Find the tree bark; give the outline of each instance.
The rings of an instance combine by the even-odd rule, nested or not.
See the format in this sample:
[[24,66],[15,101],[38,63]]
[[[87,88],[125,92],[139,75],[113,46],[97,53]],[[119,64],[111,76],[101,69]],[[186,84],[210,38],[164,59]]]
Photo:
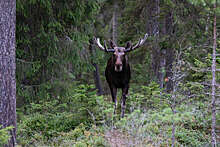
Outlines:
[[146,30],[149,35],[155,36],[154,45],[153,50],[152,48],[151,61],[151,65],[152,73],[155,73],[152,76],[153,79],[154,77],[161,86],[160,77],[161,77],[160,74],[161,73],[160,68],[160,63],[162,63],[160,59],[160,55],[161,55],[160,49],[158,44],[159,34],[159,12],[160,14],[159,0],[151,0],[146,4],[147,10],[147,17]]
[[100,75],[99,69],[98,65],[94,62],[93,57],[94,59],[94,51],[95,53],[94,47],[94,43],[92,39],[91,38],[89,48],[91,56],[91,64],[94,66],[95,70],[93,73],[94,80],[96,88],[98,91],[97,90],[97,95],[103,95],[103,89],[101,84]]
[[[178,70],[177,72],[177,67],[175,67],[173,71],[173,75],[172,79],[174,84],[173,86],[172,97],[171,95],[172,100],[171,98],[172,102],[171,107],[173,113],[173,117],[175,117],[176,111],[176,95],[178,82],[177,79],[178,76],[177,75]],[[172,138],[172,143],[171,147],[175,147],[175,139],[176,125],[174,120],[173,118],[172,131],[172,136],[171,140]],[[176,66],[178,66],[177,64]]]
[[180,68],[182,65],[181,58],[181,54],[183,53],[179,52],[177,54],[176,52],[176,57],[175,59],[176,61],[174,65],[173,64],[172,76],[173,90],[171,92],[171,103],[170,103],[173,114],[173,118],[172,131],[172,136],[171,141],[172,139],[172,143],[171,147],[175,147],[175,143],[176,137],[175,139],[176,127],[176,122],[174,120],[175,115],[177,112],[176,107],[178,104],[177,100],[178,98],[179,88],[178,90],[178,85],[180,85],[180,83],[183,77],[181,72]]
[[[215,93],[216,79],[215,75],[216,71],[216,46],[217,48],[216,39],[216,12],[214,12],[213,30],[213,53],[212,57],[213,55],[212,66],[212,128],[211,132],[212,136],[212,147],[216,147],[217,146],[216,143],[216,135],[215,131],[216,123],[216,108],[215,101],[216,101],[215,97]],[[216,2],[215,0],[214,7],[214,11],[216,10]]]
[[[167,92],[171,92],[173,89],[173,84],[172,80],[170,80],[172,77],[172,66],[174,59],[174,49],[169,45],[166,49],[166,58],[165,56],[166,64],[166,72],[165,74],[167,79],[165,87]],[[172,22],[173,24],[173,13],[172,11],[168,13],[165,17],[165,21],[164,25],[165,29],[165,35],[169,36],[170,39],[172,34],[173,30]],[[171,40],[167,40],[167,42],[171,43]]]
[[160,63],[160,67],[159,78],[160,88],[164,88],[164,81],[166,72],[165,72],[166,58],[165,57],[166,53],[166,49],[163,49],[161,52]]
[[167,77],[166,86],[165,84],[166,90],[167,92],[171,92],[173,89],[173,81],[171,79],[173,75],[172,71],[174,58],[174,52],[172,48],[168,48],[166,54],[167,52],[166,57],[166,79]]
[[16,90],[15,69],[16,66],[15,61],[15,31],[16,9],[16,1],[14,0],[1,0],[0,3],[0,125],[4,128],[8,126],[14,126],[14,129],[11,130],[10,133],[11,136],[6,147],[11,147],[15,146],[16,140]]
[[118,36],[117,32],[118,18],[117,20],[118,16],[117,14],[118,10],[118,4],[117,0],[114,0],[113,9],[112,24],[112,38],[113,42],[117,44],[117,34]]

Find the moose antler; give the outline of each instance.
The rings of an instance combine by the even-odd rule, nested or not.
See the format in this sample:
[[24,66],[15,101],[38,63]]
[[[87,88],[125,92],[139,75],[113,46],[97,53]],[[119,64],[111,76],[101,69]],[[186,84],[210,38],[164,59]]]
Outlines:
[[102,50],[106,52],[113,52],[116,50],[112,49],[107,49],[106,41],[104,41],[104,48],[102,44],[101,46],[100,39],[98,38],[94,38],[94,40],[98,47]]
[[138,43],[134,46],[131,45],[128,49],[124,50],[127,52],[131,51],[137,48],[138,48],[143,45],[148,37],[148,34],[146,33],[143,39],[139,39]]

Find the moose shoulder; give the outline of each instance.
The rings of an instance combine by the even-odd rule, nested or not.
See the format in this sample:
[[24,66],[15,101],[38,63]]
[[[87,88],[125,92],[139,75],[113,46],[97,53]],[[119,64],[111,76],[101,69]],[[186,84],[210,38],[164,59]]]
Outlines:
[[117,97],[116,99],[117,93],[117,89],[120,88],[122,89],[121,108],[121,117],[124,117],[125,109],[125,103],[128,92],[129,86],[129,82],[131,77],[130,68],[128,61],[128,57],[127,57],[126,53],[131,51],[143,45],[146,40],[148,36],[146,33],[144,38],[139,40],[137,44],[133,46],[131,43],[132,42],[128,42],[125,47],[118,47],[114,42],[110,40],[110,48],[107,48],[106,42],[104,40],[104,45],[105,46],[101,45],[99,38],[94,38],[95,42],[100,49],[106,52],[111,52],[113,53],[109,60],[108,61],[105,72],[105,76],[111,92],[112,98],[113,103],[114,101],[114,115],[116,110],[117,104]]

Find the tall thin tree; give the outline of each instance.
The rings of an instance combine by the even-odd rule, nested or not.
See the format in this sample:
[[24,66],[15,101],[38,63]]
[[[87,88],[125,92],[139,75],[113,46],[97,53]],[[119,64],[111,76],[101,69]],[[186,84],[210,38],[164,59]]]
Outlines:
[[1,0],[0,3],[0,126],[3,128],[10,126],[15,126],[13,127],[15,128],[10,131],[11,138],[9,140],[7,145],[4,146],[8,147],[13,147],[15,146],[16,138],[16,90],[15,69],[15,65],[16,67],[15,60],[15,32],[16,10],[16,0]]
[[217,48],[216,39],[216,11],[215,13],[216,9],[216,2],[215,0],[214,7],[214,12],[213,29],[213,50],[212,57],[213,55],[212,64],[212,132],[211,130],[212,138],[212,147],[216,147],[216,135],[215,131],[216,123],[216,104],[215,106],[216,102],[215,102],[216,100],[215,96],[216,90],[215,92],[216,88],[215,90],[216,82],[216,76],[215,78],[216,70],[216,46]]
[[114,0],[113,7],[112,22],[112,37],[113,43],[114,41],[117,45],[117,41],[118,33],[117,35],[118,21],[118,4],[117,0]]

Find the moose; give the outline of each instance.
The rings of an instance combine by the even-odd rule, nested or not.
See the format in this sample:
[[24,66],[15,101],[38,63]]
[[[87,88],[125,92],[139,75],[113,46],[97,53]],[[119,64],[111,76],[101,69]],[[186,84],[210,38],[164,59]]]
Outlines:
[[134,50],[139,47],[143,45],[146,40],[148,36],[146,33],[144,38],[139,40],[137,44],[133,46],[131,42],[127,42],[126,46],[124,47],[118,47],[112,40],[108,41],[110,42],[110,48],[107,48],[106,42],[104,40],[104,46],[100,43],[100,39],[98,38],[94,38],[95,44],[102,50],[106,52],[110,52],[114,54],[109,58],[105,71],[105,76],[111,92],[112,100],[114,104],[114,114],[116,113],[117,103],[117,90],[118,88],[122,88],[121,107],[121,115],[122,119],[124,117],[125,109],[125,103],[127,96],[129,87],[129,83],[131,76],[130,68],[128,60],[126,53]]

